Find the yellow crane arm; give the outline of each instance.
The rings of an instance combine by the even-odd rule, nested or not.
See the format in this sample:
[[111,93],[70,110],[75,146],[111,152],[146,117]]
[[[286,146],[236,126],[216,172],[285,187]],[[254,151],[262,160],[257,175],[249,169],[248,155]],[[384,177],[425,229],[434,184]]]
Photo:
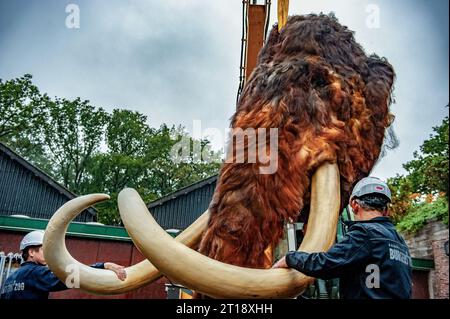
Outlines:
[[279,30],[279,33],[286,23],[288,18],[289,4],[289,0],[278,0],[278,7],[277,5],[278,13],[278,32]]

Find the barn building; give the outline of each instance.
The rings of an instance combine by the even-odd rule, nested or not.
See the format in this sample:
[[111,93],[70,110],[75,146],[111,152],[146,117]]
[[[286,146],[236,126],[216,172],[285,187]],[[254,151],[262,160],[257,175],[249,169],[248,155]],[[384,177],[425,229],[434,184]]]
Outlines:
[[[25,234],[32,230],[45,229],[49,220],[56,210],[66,202],[77,196],[54,180],[44,172],[27,161],[5,145],[0,142],[0,290],[6,278],[10,274],[20,265],[19,243]],[[133,244],[125,228],[121,227],[108,226],[96,223],[96,212],[94,208],[89,208],[80,214],[70,225],[67,233],[66,242],[67,247],[72,256],[81,262],[87,264],[103,261],[108,261],[127,266],[135,264],[145,259]],[[183,230],[206,210],[213,193],[217,177],[211,177],[152,202],[148,206],[161,226],[173,235]],[[167,278],[162,278],[147,286],[126,294],[111,296],[96,296],[74,289],[50,294],[50,298],[58,299],[69,298],[95,299],[100,298],[125,298],[129,299],[156,298],[167,298],[167,286],[171,285]]]

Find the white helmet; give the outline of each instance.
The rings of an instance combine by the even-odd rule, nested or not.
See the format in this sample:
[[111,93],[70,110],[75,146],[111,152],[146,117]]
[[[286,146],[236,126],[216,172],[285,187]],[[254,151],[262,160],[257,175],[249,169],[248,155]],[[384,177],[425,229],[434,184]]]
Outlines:
[[42,230],[35,230],[25,235],[20,244],[20,250],[23,251],[26,247],[33,246],[39,246],[43,244],[44,231]]
[[358,182],[355,186],[350,197],[350,200],[356,197],[360,197],[364,195],[371,194],[375,194],[373,193],[384,195],[391,202],[391,192],[387,184],[378,178],[376,177],[365,177]]

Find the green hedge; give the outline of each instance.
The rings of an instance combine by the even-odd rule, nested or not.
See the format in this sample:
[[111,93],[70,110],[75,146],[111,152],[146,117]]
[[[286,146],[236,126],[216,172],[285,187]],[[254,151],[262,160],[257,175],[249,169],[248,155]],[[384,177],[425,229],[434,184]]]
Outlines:
[[449,220],[449,216],[448,203],[445,197],[441,197],[430,203],[422,203],[414,205],[410,212],[396,225],[398,230],[410,233],[414,233],[418,231],[425,226],[428,221],[433,220],[439,220],[448,226]]

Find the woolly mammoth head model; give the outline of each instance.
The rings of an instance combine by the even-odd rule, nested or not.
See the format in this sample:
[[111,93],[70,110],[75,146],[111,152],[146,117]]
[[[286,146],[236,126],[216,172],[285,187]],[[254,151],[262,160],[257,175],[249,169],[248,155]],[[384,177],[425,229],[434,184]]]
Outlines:
[[[144,261],[127,269],[128,279],[123,283],[107,272],[81,265],[69,255],[64,245],[64,230],[68,222],[87,206],[108,197],[104,195],[90,195],[78,198],[66,204],[54,215],[47,229],[44,244],[46,259],[51,269],[63,280],[67,277],[65,266],[72,264],[80,266],[80,288],[97,293],[121,293],[136,288],[156,279],[161,273],[199,292],[216,297],[250,297],[263,298],[296,296],[307,286],[311,279],[293,270],[283,269],[266,269],[272,265],[271,255],[266,253],[269,247],[275,247],[282,236],[284,223],[302,218],[308,221],[308,229],[301,248],[306,251],[324,251],[334,242],[338,213],[347,202],[352,187],[359,179],[368,175],[380,155],[392,117],[389,112],[394,71],[388,62],[375,56],[367,56],[346,27],[341,26],[335,18],[324,15],[292,16],[280,33],[275,25],[259,57],[258,64],[248,80],[231,123],[235,137],[240,132],[256,131],[252,137],[247,133],[238,146],[238,139],[232,139],[232,149],[221,169],[215,193],[208,211],[174,240],[157,225],[137,193],[130,189],[123,190],[119,196],[119,207],[124,225],[140,250],[152,263]],[[276,129],[276,148],[271,145],[272,139],[262,133],[262,129]],[[263,159],[267,156],[275,161],[276,165],[269,173],[260,169],[268,165]],[[200,253],[188,248],[198,245]]]

